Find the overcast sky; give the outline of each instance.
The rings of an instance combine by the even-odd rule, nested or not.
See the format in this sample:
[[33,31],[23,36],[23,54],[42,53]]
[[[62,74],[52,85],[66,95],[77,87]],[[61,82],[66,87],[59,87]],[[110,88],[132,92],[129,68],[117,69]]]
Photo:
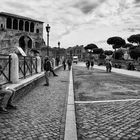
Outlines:
[[[94,43],[103,48],[108,49],[113,48],[109,45],[107,45],[106,40],[110,37],[115,36],[119,36],[125,39],[129,37],[130,35],[140,33],[140,0],[0,0],[0,6],[1,12],[9,12],[11,13],[29,17],[35,19],[40,20],[44,22],[44,27],[48,24],[50,24],[51,28],[50,33],[50,46],[52,47],[57,46],[58,41],[62,42],[60,46],[65,48],[70,47],[77,45],[86,45],[90,43]],[[44,39],[46,42],[46,32],[44,28]]]

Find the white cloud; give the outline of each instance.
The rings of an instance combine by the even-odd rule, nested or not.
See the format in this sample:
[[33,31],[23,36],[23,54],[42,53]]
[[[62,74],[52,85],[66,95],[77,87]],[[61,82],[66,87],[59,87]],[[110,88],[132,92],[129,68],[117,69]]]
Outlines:
[[[50,38],[50,44],[53,48],[53,46],[57,46],[57,42],[60,41],[62,47],[67,47],[71,46],[84,44],[85,45],[89,43],[100,42],[105,40],[109,37],[118,35],[125,38],[130,35],[140,32],[140,5],[139,0],[73,0],[33,0],[28,0],[28,4],[26,0],[19,1],[15,0],[0,0],[0,9],[4,12],[10,12],[14,14],[18,14],[40,20],[44,22],[44,26],[49,23],[51,27]],[[44,28],[44,37],[46,40],[46,32]]]

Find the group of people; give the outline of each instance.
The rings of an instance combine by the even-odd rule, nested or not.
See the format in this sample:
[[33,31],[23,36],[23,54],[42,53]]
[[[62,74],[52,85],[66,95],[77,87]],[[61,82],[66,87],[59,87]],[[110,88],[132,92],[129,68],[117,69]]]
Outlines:
[[[17,109],[17,107],[12,104],[13,99],[15,94],[15,90],[8,88],[7,88],[0,84],[0,113],[9,113],[7,109]],[[54,76],[59,76],[55,73],[50,60],[49,57],[45,57],[44,64],[45,77],[46,83],[45,82],[44,86],[49,86],[49,79],[50,71],[53,75]],[[70,59],[64,59],[62,63],[63,67],[63,68],[65,71],[67,66],[68,66],[68,70],[71,70],[72,62],[72,60]],[[111,72],[112,66],[111,60],[106,60],[106,70],[107,72]],[[91,66],[91,69],[93,69],[94,63],[94,61],[91,61],[87,60],[86,64],[88,71]]]
[[90,66],[92,70],[94,65],[94,60],[89,61],[91,60],[87,60],[86,62],[86,66],[89,71],[90,68]]
[[[50,60],[49,57],[46,56],[44,62],[44,66],[45,74],[46,84],[45,82],[44,86],[49,86],[49,75],[51,71],[53,75],[54,76],[59,76],[56,74],[55,73]],[[72,62],[72,60],[70,59],[66,59],[68,60],[64,59],[62,63],[64,71],[65,69],[66,71],[66,66],[68,66],[68,70],[71,70]]]
[[[7,87],[2,84],[0,84],[0,113],[5,114],[9,113],[8,109],[17,109],[17,107],[12,103],[15,95],[15,90]],[[46,82],[45,82],[44,86],[49,86],[49,79],[50,71],[53,75],[54,76],[58,76],[54,71],[53,67],[52,66],[51,59],[50,61],[49,57],[46,56],[44,60],[44,64],[42,65],[44,65],[45,77]],[[68,70],[71,70],[72,62],[71,58],[70,60],[69,58],[66,62],[66,59],[64,59],[62,65],[63,63],[63,67],[65,71],[66,69],[66,65],[68,65]],[[2,67],[0,67],[0,76],[2,73]]]
[[71,70],[72,62],[72,60],[70,59],[66,60],[65,58],[62,63],[63,65],[63,69],[66,70],[66,66],[68,66],[68,70]]
[[[106,72],[111,72],[112,67],[112,63],[110,59],[106,59],[105,65],[106,67]],[[86,66],[89,71],[90,68],[90,66],[92,70],[94,65],[94,60],[87,60],[86,62]]]

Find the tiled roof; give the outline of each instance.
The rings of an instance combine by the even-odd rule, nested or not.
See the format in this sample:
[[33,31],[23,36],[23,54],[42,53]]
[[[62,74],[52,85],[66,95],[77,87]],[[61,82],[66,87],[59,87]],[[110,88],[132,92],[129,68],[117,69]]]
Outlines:
[[42,21],[37,20],[27,17],[14,14],[4,12],[0,12],[0,16],[3,16],[14,17],[27,20],[38,22],[43,23]]

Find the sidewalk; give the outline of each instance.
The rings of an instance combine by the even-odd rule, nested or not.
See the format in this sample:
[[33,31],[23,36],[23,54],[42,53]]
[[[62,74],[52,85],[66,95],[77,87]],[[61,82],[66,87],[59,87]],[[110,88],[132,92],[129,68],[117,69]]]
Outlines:
[[69,77],[69,72],[68,70],[64,71],[61,67],[56,73],[60,76],[56,77],[51,76],[50,79],[50,86],[48,87],[42,85],[45,83],[45,80],[41,83],[25,96],[15,104],[19,107],[18,108],[17,110],[10,110],[10,114],[0,114],[0,140],[63,140],[64,138],[64,131],[66,116],[67,99],[68,95]]
[[[112,72],[113,72],[126,75],[130,76],[134,76],[135,77],[140,78],[140,72],[136,71],[132,71],[123,69],[120,69],[112,67]],[[104,66],[99,66],[95,65],[94,68],[101,69],[102,70],[106,70],[106,67]]]
[[[113,72],[126,75],[130,76],[134,76],[135,77],[140,78],[140,72],[138,71],[129,71],[131,70],[120,69],[112,67],[112,72]],[[94,68],[102,70],[106,70],[106,68],[107,67],[103,66],[94,65],[93,69]],[[85,68],[85,63],[81,62],[80,62],[76,65],[80,66],[84,66]]]

